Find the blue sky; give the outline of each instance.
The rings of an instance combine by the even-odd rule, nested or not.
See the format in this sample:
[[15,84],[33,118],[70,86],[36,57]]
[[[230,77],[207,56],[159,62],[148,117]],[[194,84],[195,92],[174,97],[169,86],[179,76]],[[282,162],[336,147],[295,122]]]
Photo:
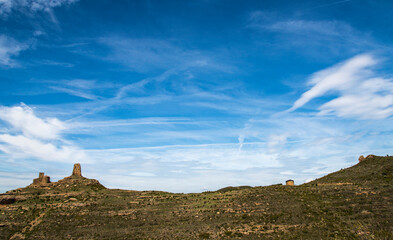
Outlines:
[[352,0],[276,1],[233,1],[211,0],[179,1],[0,0],[0,192],[25,186],[42,170],[55,181],[71,174],[73,163],[81,162],[84,176],[99,179],[106,187],[140,190],[161,190],[175,192],[199,192],[233,185],[267,185],[281,183],[290,178],[300,184],[356,163],[359,155],[375,154],[384,155],[391,153],[393,142],[393,80],[392,76],[393,18],[391,1]]

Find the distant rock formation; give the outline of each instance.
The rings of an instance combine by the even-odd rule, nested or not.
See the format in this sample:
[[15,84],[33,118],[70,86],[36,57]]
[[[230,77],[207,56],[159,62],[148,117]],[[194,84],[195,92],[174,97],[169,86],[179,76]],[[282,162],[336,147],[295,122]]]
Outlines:
[[72,176],[77,176],[82,177],[81,171],[81,167],[80,163],[76,163],[75,165],[74,163],[73,173],[72,171]]
[[368,155],[365,159],[374,159],[376,156],[372,154]]
[[359,159],[359,163],[367,159],[374,159],[375,155],[371,154],[369,156],[368,154],[365,158],[363,155],[360,155],[358,161]]
[[31,185],[44,185],[50,183],[50,177],[45,175],[44,176],[44,172],[40,172],[38,178],[33,179],[33,184]]

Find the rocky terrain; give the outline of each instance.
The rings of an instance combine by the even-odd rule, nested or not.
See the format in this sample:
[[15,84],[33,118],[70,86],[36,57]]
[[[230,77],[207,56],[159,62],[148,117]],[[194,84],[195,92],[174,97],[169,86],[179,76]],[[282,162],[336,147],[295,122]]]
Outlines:
[[309,183],[296,186],[275,185],[263,187],[228,187],[217,191],[192,194],[178,194],[154,191],[135,191],[107,189],[96,180],[83,178],[80,169],[76,164],[72,175],[52,184],[42,172],[42,179],[27,187],[10,191],[0,195],[0,239],[393,239],[393,157],[380,157],[371,155],[359,159],[359,163],[352,167],[333,173]]

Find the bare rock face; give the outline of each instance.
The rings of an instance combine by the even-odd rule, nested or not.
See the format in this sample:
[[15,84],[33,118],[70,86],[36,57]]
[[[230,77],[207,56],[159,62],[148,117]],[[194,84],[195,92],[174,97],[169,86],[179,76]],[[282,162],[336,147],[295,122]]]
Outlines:
[[2,195],[4,196],[0,196],[0,205],[12,204],[12,203],[16,202],[16,200],[14,196],[10,195]]
[[365,158],[363,155],[360,155],[358,161],[359,159],[359,163],[365,160],[372,159],[374,159],[376,156],[372,154],[370,154],[371,155],[367,155]]
[[374,159],[375,155],[371,154],[369,155],[364,159]]
[[75,163],[77,164],[74,164],[73,173],[72,171],[72,176],[77,176],[82,177],[81,170],[81,165],[79,163]]

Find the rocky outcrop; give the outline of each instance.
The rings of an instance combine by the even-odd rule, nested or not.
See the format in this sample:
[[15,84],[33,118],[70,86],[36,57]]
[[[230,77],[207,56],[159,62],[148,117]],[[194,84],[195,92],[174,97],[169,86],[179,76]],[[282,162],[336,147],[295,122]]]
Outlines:
[[0,205],[2,205],[11,204],[15,202],[16,200],[15,196],[11,195],[8,195],[4,194],[0,196]]
[[368,155],[365,159],[374,159],[376,156],[372,154]]
[[57,188],[86,188],[84,187],[99,189],[104,189],[105,187],[101,185],[99,181],[95,179],[90,179],[83,177],[77,177],[70,175],[72,176],[66,177],[64,178],[58,181],[59,182],[52,183],[52,187]]
[[375,157],[375,155],[371,154],[369,156],[368,154],[365,158],[363,155],[360,155],[358,161],[359,159],[359,163],[365,160],[370,159],[374,159]]

